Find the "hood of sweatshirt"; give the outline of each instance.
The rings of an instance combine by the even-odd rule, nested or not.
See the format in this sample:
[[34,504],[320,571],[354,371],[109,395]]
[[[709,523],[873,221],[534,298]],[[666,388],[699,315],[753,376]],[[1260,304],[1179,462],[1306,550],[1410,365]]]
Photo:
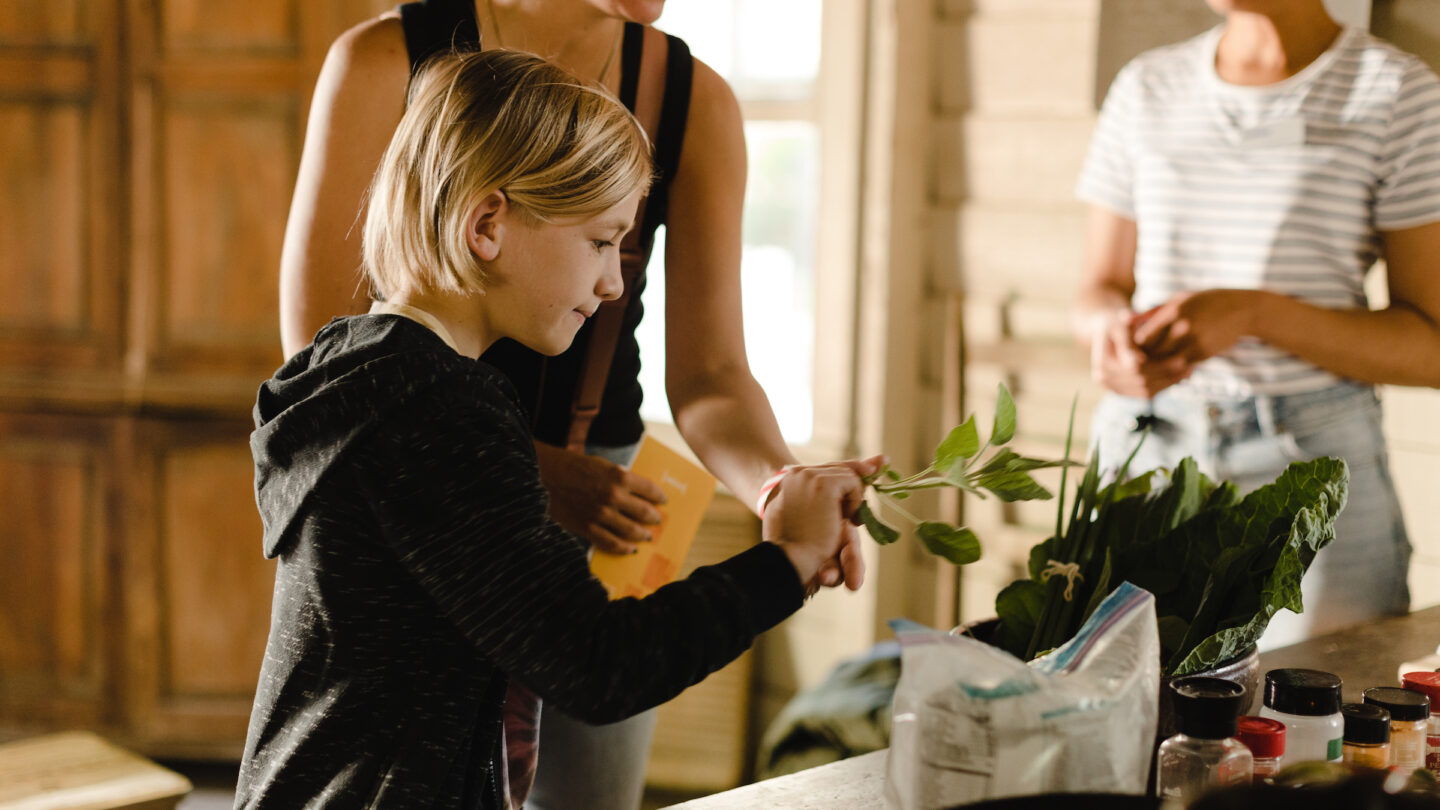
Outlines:
[[249,440],[255,465],[256,498],[264,527],[263,552],[268,559],[282,554],[292,539],[308,496],[353,446],[416,394],[451,374],[473,371],[477,362],[457,354],[427,328],[405,318],[392,315],[363,315],[334,319],[316,335],[315,342],[291,358],[259,390],[253,413],[256,427]]

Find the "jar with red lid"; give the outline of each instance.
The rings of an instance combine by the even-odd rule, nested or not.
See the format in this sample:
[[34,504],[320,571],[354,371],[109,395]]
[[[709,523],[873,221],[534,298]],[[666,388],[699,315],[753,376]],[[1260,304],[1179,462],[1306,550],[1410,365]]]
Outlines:
[[1285,750],[1286,728],[1282,722],[1274,719],[1255,716],[1241,716],[1238,721],[1237,739],[1251,750],[1253,757],[1253,782],[1270,784],[1281,769],[1281,761]]
[[1428,720],[1426,746],[1425,767],[1431,774],[1440,780],[1440,712],[1435,711],[1434,707],[1440,706],[1440,672],[1415,672],[1404,674],[1402,678],[1403,688],[1427,695],[1430,699],[1432,710]]

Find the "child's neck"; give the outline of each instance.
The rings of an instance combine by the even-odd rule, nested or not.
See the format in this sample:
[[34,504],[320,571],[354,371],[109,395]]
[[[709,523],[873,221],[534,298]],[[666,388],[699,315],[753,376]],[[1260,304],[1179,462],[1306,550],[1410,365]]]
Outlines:
[[[441,336],[459,354],[476,359],[495,341],[470,295],[445,293],[438,294],[413,291],[400,291],[391,295],[385,303],[401,309],[406,307],[416,309],[438,321],[445,332]],[[414,319],[429,327],[421,317]]]

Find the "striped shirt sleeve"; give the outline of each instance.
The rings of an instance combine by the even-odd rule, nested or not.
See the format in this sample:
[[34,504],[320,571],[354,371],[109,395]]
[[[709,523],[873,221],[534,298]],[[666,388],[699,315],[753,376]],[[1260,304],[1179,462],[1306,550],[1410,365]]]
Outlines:
[[1419,59],[1412,58],[1402,77],[1390,126],[1380,155],[1379,178],[1375,208],[1375,225],[1381,230],[1398,230],[1440,221],[1440,79]]
[[1076,195],[1084,201],[1101,206],[1132,220],[1136,218],[1134,195],[1134,155],[1130,140],[1136,128],[1135,121],[1140,89],[1139,68],[1134,61],[1123,68],[1112,83],[1102,106],[1077,186]]

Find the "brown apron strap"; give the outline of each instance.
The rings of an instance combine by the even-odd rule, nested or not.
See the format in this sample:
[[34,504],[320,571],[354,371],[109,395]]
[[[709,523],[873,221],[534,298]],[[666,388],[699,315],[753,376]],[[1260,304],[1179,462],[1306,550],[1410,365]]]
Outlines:
[[[619,341],[630,296],[646,259],[640,246],[641,226],[644,220],[647,197],[640,200],[634,225],[624,238],[620,248],[624,289],[619,297],[601,305],[591,320],[592,330],[585,358],[577,379],[566,448],[583,454],[590,427],[598,413],[613,358]],[[634,114],[653,143],[658,130],[665,87],[666,65],[668,53],[664,34],[654,29],[645,28]]]

